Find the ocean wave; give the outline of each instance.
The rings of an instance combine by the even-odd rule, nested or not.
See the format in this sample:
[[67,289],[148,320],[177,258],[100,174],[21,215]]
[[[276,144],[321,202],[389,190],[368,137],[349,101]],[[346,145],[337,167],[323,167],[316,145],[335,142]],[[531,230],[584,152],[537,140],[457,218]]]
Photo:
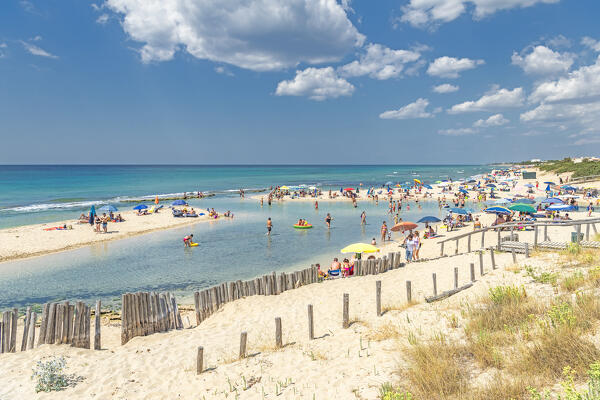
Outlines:
[[88,207],[107,204],[107,201],[83,201],[79,202],[52,203],[33,204],[22,206],[11,207],[0,209],[0,212],[12,211],[15,212],[38,212],[45,211],[53,209],[60,209],[79,208]]

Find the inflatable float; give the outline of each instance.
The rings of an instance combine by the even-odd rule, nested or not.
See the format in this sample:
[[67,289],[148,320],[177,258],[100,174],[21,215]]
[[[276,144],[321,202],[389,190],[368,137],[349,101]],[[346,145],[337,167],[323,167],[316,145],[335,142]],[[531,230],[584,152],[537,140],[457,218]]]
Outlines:
[[194,247],[198,246],[198,243],[192,243],[191,242],[190,247]]
[[295,224],[292,226],[296,229],[311,229],[313,226],[311,224],[303,225],[299,225]]

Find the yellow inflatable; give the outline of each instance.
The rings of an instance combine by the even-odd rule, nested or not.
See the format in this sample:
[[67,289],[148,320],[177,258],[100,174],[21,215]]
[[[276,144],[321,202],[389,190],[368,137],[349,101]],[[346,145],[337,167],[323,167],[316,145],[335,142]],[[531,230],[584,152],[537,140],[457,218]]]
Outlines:
[[194,247],[198,246],[198,243],[192,243],[191,242],[190,247]]

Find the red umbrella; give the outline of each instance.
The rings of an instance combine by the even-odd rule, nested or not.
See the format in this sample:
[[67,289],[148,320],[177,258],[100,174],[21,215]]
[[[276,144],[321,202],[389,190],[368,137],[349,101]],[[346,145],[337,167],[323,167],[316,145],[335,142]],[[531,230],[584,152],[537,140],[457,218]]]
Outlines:
[[408,221],[404,221],[394,225],[391,229],[391,231],[396,232],[403,232],[407,230],[411,230],[417,228],[418,225],[412,222]]
[[348,191],[352,191],[356,189],[351,188],[347,188],[343,190]]

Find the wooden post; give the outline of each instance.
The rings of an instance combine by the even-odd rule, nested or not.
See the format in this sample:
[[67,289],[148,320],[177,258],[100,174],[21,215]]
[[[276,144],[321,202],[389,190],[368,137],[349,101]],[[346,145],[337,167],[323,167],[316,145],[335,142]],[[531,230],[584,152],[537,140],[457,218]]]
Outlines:
[[407,301],[409,304],[412,300],[412,296],[411,281],[406,281],[406,285]]
[[537,248],[538,242],[538,228],[537,224],[534,228],[534,249]]
[[590,223],[586,224],[586,241],[589,241],[590,231],[590,224],[588,224]]
[[314,338],[314,329],[313,310],[313,305],[309,303],[308,308],[308,324],[309,340],[313,340]]
[[581,241],[580,235],[581,233],[581,224],[578,224],[576,227],[577,239],[577,243],[580,243]]
[[432,273],[433,285],[433,296],[437,296],[437,284],[436,273]]
[[376,282],[376,310],[377,316],[381,316],[382,315],[381,308],[381,281],[379,280],[377,281]]
[[444,254],[444,243],[446,242],[441,242],[441,245],[440,256],[443,256]]
[[529,258],[530,257],[529,244],[527,243],[525,243],[525,254],[526,258]]
[[37,314],[36,312],[32,312],[30,318],[28,333],[27,346],[27,350],[33,349],[34,348],[35,338],[35,331],[37,319]]
[[481,246],[479,247],[484,248],[485,248],[485,230],[482,231]]
[[469,234],[468,237],[468,253],[472,252],[471,251],[471,236],[473,236]]
[[595,234],[599,233],[597,231],[596,224],[594,223],[590,224],[592,225],[592,228],[594,232],[594,234]]
[[97,299],[95,310],[95,327],[94,346],[94,350],[100,350],[101,348],[101,301]]
[[474,263],[470,263],[470,270],[471,282],[474,282],[475,280],[475,270]]
[[344,292],[343,297],[343,327],[344,329],[349,327],[349,294]]
[[69,323],[69,315],[70,305],[68,301],[65,301],[63,305],[63,311],[62,332],[62,336],[61,341],[63,344],[67,344],[68,342]]
[[513,263],[516,263],[517,262],[516,257],[516,253],[514,247],[511,251],[512,255]]
[[245,331],[243,332],[241,332],[240,340],[240,344],[239,357],[241,359],[246,358],[246,354],[247,336],[247,332]]
[[200,345],[197,349],[197,358],[196,362],[197,372],[198,375],[202,373],[203,369],[203,347],[201,346]]
[[510,231],[510,240],[513,241],[514,241],[514,226],[511,226]]
[[483,251],[480,251],[479,253],[479,257],[480,275],[483,276],[484,274],[483,255]]
[[31,314],[31,307],[27,307],[24,320],[24,325],[22,337],[21,350],[19,351],[25,351],[27,346],[27,337]]
[[458,288],[458,267],[455,267],[454,270],[454,287],[455,289]]
[[126,308],[127,299],[126,294],[122,294],[121,299],[121,345],[122,345],[126,344],[128,340],[127,329],[127,306]]
[[493,247],[490,247],[490,253],[492,265],[492,269],[496,269],[495,259],[494,255],[494,251]]
[[456,239],[456,243],[455,254],[458,254],[459,248],[459,239]]
[[500,249],[501,239],[501,228],[496,228],[498,229],[497,240],[498,238],[497,249]]
[[46,338],[45,343],[48,344],[54,344],[55,329],[56,313],[56,308],[57,304],[55,303],[51,303],[50,305],[48,319],[48,324],[46,328]]
[[55,324],[55,344],[61,344],[62,342],[62,337],[63,315],[64,317],[63,305],[57,303],[56,307]]
[[40,329],[38,342],[38,346],[45,343],[45,337],[48,320],[49,308],[49,303],[45,303],[43,307],[41,324]]
[[548,241],[548,237],[547,232],[548,225],[544,225],[544,241]]
[[281,319],[282,318],[278,317],[274,319],[276,320],[275,321],[276,332],[275,336],[276,346],[277,348],[281,348],[283,346],[282,341],[282,326]]

